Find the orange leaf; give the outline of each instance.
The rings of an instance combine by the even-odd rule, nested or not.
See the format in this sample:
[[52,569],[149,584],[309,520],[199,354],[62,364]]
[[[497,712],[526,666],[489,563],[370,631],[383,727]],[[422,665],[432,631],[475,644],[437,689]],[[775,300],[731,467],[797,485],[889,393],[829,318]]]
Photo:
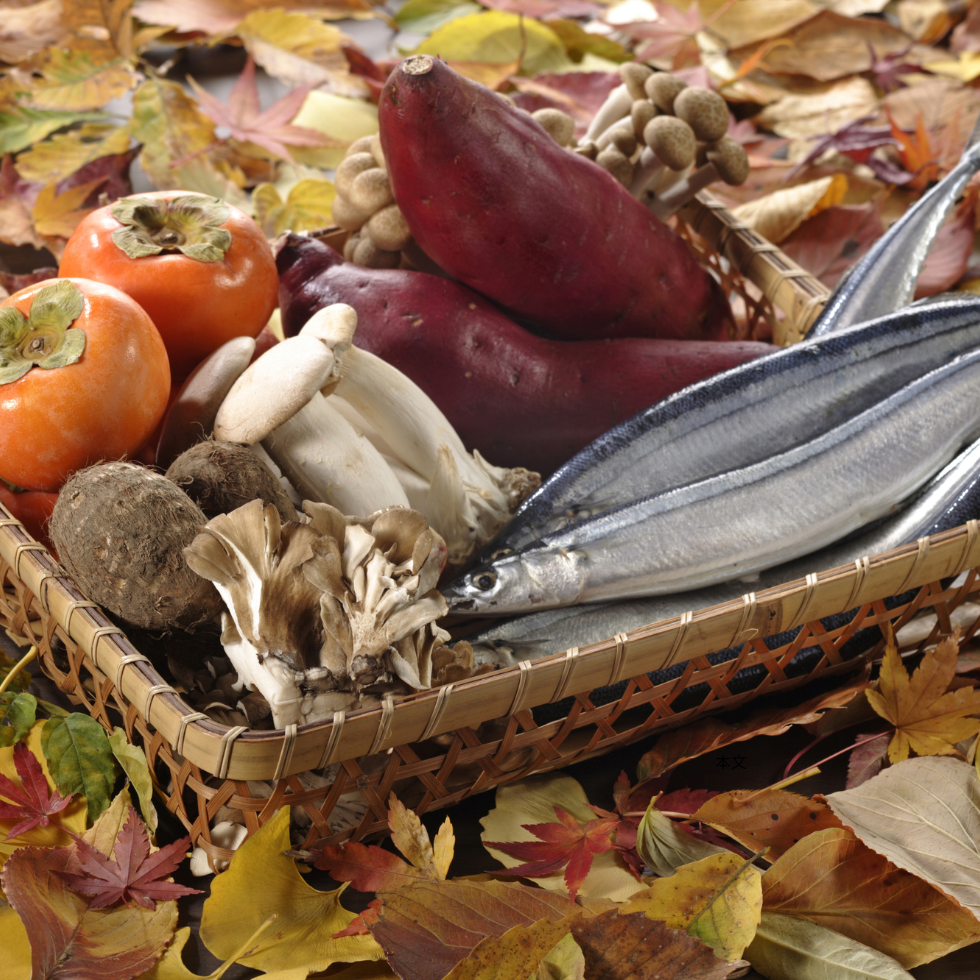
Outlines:
[[972,687],[962,687],[952,691],[947,690],[955,674],[959,648],[956,634],[946,638],[933,650],[927,652],[911,676],[906,671],[893,640],[888,643],[882,665],[878,690],[866,690],[868,700],[875,711],[896,727],[896,731],[888,749],[889,760],[894,763],[908,759],[911,750],[920,756],[955,754],[954,744],[980,732],[980,720],[967,716],[980,712],[980,692]]
[[899,154],[903,167],[914,176],[908,185],[912,189],[923,191],[938,178],[940,149],[933,146],[922,116],[916,116],[915,129],[913,133],[908,133],[898,127],[892,118],[890,111],[886,110],[893,134],[899,145]]

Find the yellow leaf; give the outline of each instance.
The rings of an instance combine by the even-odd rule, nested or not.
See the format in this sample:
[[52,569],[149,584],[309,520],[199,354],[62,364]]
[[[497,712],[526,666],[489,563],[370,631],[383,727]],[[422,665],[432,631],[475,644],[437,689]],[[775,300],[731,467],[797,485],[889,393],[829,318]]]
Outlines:
[[[87,803],[83,797],[77,796],[64,811],[50,815],[48,826],[35,828],[13,839],[7,839],[7,835],[17,821],[13,818],[0,820],[0,866],[13,851],[22,846],[51,847],[67,846],[72,843],[71,834],[83,835],[87,821]],[[57,791],[41,747],[40,733],[44,724],[42,719],[33,726],[25,741],[41,765],[50,793]],[[13,762],[13,746],[0,748],[0,773],[19,784],[20,780]]]
[[713,948],[718,956],[730,962],[740,958],[754,936],[761,917],[762,903],[762,875],[750,862],[731,852],[714,855],[680,867],[672,876],[656,879],[647,890],[635,896],[620,910],[622,914],[643,911],[648,918],[663,921],[669,928],[682,929]]
[[776,245],[795,231],[807,219],[830,207],[843,203],[848,187],[848,181],[844,174],[838,173],[817,180],[777,190],[733,209],[733,213],[758,233]]
[[443,861],[437,866],[433,847],[426,831],[416,813],[406,808],[392,792],[389,801],[389,824],[392,834],[392,842],[401,854],[429,880],[445,880],[453,853],[454,837],[448,816],[439,831],[437,837],[441,836],[440,848]]
[[574,917],[555,921],[541,920],[528,927],[514,926],[499,936],[484,938],[445,976],[443,980],[490,980],[508,978],[525,978],[534,972],[543,959],[569,932],[570,925],[575,921]]
[[350,39],[337,28],[305,13],[274,9],[253,11],[234,30],[257,62],[271,75],[291,85],[309,84],[314,85],[330,84],[331,89],[349,95],[366,95],[364,83],[352,77],[342,47]]
[[519,61],[522,73],[533,76],[542,72],[560,72],[571,67],[572,63],[557,35],[541,22],[500,11],[487,11],[456,18],[437,30],[416,49],[416,53],[428,53],[439,57],[452,64],[457,62],[488,65],[509,65]]
[[68,47],[50,48],[49,59],[42,68],[42,79],[32,86],[30,98],[33,105],[41,108],[67,110],[100,109],[113,99],[120,97],[138,84],[139,78],[124,59],[117,58],[106,62],[97,62],[86,52]]
[[980,729],[980,720],[967,716],[980,712],[980,690],[964,687],[946,692],[955,673],[959,647],[955,637],[946,638],[932,650],[928,651],[910,678],[892,641],[888,643],[882,665],[878,691],[868,690],[866,695],[873,709],[897,728],[888,749],[889,759],[893,764],[907,759],[911,750],[920,756],[953,754],[955,743],[977,734]]
[[86,164],[101,157],[125,152],[129,147],[130,140],[128,128],[104,124],[86,123],[76,130],[56,134],[21,153],[17,159],[17,170],[25,179],[39,182],[56,181],[76,171]]
[[239,207],[247,206],[246,197],[227,168],[218,167],[221,161],[210,152],[217,147],[214,125],[199,109],[196,103],[179,84],[152,75],[133,94],[132,136],[143,145],[139,160],[148,177],[160,188],[180,188],[219,197]]
[[295,147],[290,150],[296,161],[306,165],[327,168],[336,168],[345,155],[346,147],[361,137],[378,132],[378,115],[377,106],[363,99],[344,97],[331,92],[315,90],[308,94],[298,114],[292,121],[292,125],[314,129],[334,140],[341,145],[324,147]]
[[3,975],[6,980],[31,980],[32,974],[31,948],[26,928],[16,911],[0,897],[0,934],[3,938]]
[[85,215],[93,209],[80,207],[94,190],[106,181],[102,177],[68,189],[60,194],[56,194],[56,182],[47,183],[39,193],[32,212],[36,230],[43,236],[51,238],[68,238]]
[[324,227],[332,223],[331,207],[336,194],[333,182],[317,179],[305,179],[297,182],[290,190],[284,203],[273,184],[264,183],[257,186],[252,193],[252,204],[254,216],[268,238],[274,238],[286,230],[305,231]]
[[213,879],[210,896],[204,903],[200,933],[202,940],[214,956],[223,959],[232,955],[272,915],[278,916],[272,927],[263,933],[248,954],[237,959],[243,965],[270,972],[304,968],[311,972],[324,970],[333,963],[383,959],[381,947],[369,936],[356,936],[333,939],[334,934],[345,929],[356,916],[340,906],[340,896],[346,886],[324,893],[309,886],[300,875],[293,860],[282,853],[289,848],[289,807],[279,810],[257,833],[238,848],[228,870]]
[[962,51],[957,59],[947,58],[942,58],[924,63],[923,67],[934,73],[956,78],[965,83],[969,83],[980,76],[980,52],[970,51]]
[[[522,825],[554,822],[556,804],[583,824],[595,818],[595,813],[588,808],[588,799],[581,785],[570,776],[546,774],[521,780],[497,788],[494,808],[480,822],[483,828],[480,839],[501,842],[538,840]],[[617,851],[613,849],[594,855],[592,865],[579,891],[579,897],[584,899],[607,898],[617,901],[625,901],[643,887],[632,874]],[[547,890],[568,893],[562,869],[552,875],[534,878],[536,883]],[[522,860],[488,847],[490,854],[508,868],[521,864]]]

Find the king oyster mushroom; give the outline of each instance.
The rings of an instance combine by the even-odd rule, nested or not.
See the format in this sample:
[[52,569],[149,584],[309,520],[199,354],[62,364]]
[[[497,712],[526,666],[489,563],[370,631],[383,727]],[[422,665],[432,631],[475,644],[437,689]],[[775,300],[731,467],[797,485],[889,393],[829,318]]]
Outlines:
[[310,523],[282,522],[276,509],[257,500],[211,520],[184,551],[189,568],[213,582],[227,607],[222,614],[222,644],[242,686],[259,691],[270,703],[276,728],[329,718],[333,712],[375,704],[384,694],[403,694],[432,687],[434,670],[448,677],[473,672],[472,651],[449,651],[449,634],[434,624],[448,609],[435,587],[443,560],[442,543],[418,512],[396,506],[364,518],[348,518],[327,504],[307,502],[303,505]]

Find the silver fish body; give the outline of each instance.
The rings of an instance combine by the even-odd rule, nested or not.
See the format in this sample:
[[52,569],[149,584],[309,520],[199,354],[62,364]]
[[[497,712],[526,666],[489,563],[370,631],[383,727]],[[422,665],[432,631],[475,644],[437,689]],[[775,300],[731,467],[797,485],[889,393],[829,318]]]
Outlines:
[[521,660],[532,660],[577,646],[582,647],[603,641],[614,635],[738,598],[748,591],[759,591],[898,547],[980,517],[980,439],[963,451],[897,514],[828,547],[763,572],[751,583],[737,580],[702,589],[668,595],[549,609],[499,620],[466,637],[478,661],[509,666]]
[[974,142],[977,132],[976,128],[957,165],[893,223],[849,273],[839,282],[807,334],[809,338],[817,338],[904,307],[912,301],[917,280],[927,256],[947,216],[966,184],[980,168],[980,143]]
[[482,556],[517,550],[571,522],[661,492],[760,461],[819,435],[960,353],[980,345],[980,297],[964,295],[908,309],[817,341],[807,340],[684,389],[610,430],[562,466],[521,507],[483,551]]
[[686,591],[750,575],[822,548],[887,513],[920,487],[980,433],[980,349],[961,356],[909,384],[871,408],[810,441],[761,462],[624,505],[547,536],[517,553],[501,556],[460,577],[443,590],[451,612],[469,615],[502,615],[573,604]]

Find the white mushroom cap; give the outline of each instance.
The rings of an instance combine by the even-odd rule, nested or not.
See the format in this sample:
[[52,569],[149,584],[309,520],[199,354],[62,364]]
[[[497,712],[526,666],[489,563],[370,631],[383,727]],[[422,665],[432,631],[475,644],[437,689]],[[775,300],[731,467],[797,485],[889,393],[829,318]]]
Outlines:
[[728,107],[724,99],[717,93],[705,88],[689,87],[679,93],[674,100],[674,114],[689,124],[699,140],[712,142],[721,139],[727,132],[729,121]]
[[697,146],[697,142],[693,131],[687,123],[673,116],[663,115],[651,120],[644,129],[643,137],[646,144],[666,166],[675,171],[683,170],[694,162]]
[[269,349],[250,365],[232,386],[217,412],[214,427],[214,437],[219,440],[254,446],[302,409],[324,385],[334,369],[335,355],[319,340],[311,336],[295,336],[282,341]]

